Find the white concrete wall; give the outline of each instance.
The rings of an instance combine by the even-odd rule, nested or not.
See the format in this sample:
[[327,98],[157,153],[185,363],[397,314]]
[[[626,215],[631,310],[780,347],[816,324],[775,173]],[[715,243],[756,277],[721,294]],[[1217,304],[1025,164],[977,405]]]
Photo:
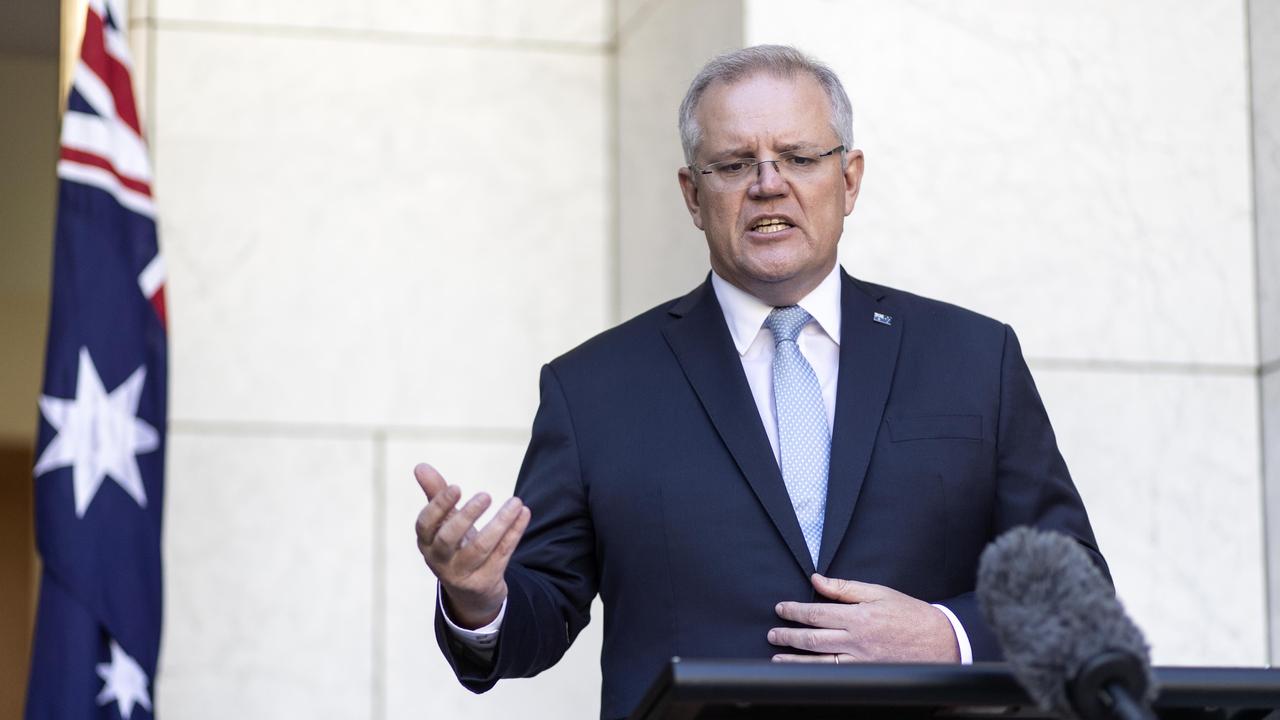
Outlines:
[[[1277,445],[1275,376],[1279,344],[1257,297],[1280,297],[1258,259],[1252,166],[1269,157],[1251,120],[1247,8],[1232,2],[1033,3],[603,0],[264,3],[137,0],[130,22],[155,162],[162,242],[169,261],[173,372],[166,541],[168,611],[157,708],[179,718],[306,716],[351,718],[470,717],[592,718],[598,713],[598,621],[553,671],[474,697],[456,685],[437,653],[430,625],[434,587],[413,546],[411,523],[422,501],[409,468],[428,459],[466,489],[509,494],[534,413],[538,365],[617,321],[692,287],[707,271],[706,251],[677,194],[676,106],[691,75],[714,52],[753,42],[793,42],[835,66],[855,101],[855,131],[868,159],[866,185],[843,242],[842,262],[854,274],[966,305],[1017,327],[1121,591],[1164,663],[1261,663],[1267,659],[1262,454]],[[1275,2],[1253,1],[1255,23],[1275,21]]]
[[415,461],[431,460],[466,490],[510,494],[535,407],[538,365],[610,325],[613,157],[607,152],[611,9],[603,0],[537,2],[208,3],[158,0],[132,8],[132,28],[146,97],[163,241],[170,274],[172,392],[166,535],[166,628],[156,707],[172,717],[331,718],[506,717],[513,707],[540,708],[538,717],[595,716],[599,704],[596,626],[559,668],[534,682],[513,682],[479,699],[457,686],[438,653],[431,628],[435,586],[414,547],[412,523],[423,501],[410,472]]

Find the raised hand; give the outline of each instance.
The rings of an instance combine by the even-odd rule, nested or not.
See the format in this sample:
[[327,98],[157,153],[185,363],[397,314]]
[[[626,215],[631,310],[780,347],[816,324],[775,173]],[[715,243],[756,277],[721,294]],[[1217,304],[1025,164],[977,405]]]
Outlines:
[[427,565],[440,581],[450,619],[461,627],[475,629],[495,620],[508,593],[504,575],[508,562],[529,522],[531,511],[516,497],[509,498],[483,529],[476,530],[475,523],[492,502],[486,493],[477,493],[460,508],[461,490],[457,485],[448,485],[438,471],[426,463],[414,467],[414,475],[429,501],[416,518],[417,545]]
[[781,602],[775,608],[781,618],[811,626],[807,628],[774,628],[768,632],[768,641],[775,645],[810,651],[817,655],[783,653],[773,656],[773,661],[834,663],[853,662],[958,662],[959,654],[955,633],[947,617],[936,607],[885,586],[825,577],[815,573],[810,579],[816,591],[838,603],[815,603]]

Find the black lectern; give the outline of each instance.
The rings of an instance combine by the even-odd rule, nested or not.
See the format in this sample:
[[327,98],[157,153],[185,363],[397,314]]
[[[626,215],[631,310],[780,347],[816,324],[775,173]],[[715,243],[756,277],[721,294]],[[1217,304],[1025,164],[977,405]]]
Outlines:
[[[935,664],[878,664],[838,665],[777,664],[766,661],[715,661],[674,659],[663,669],[630,720],[750,720],[773,719],[826,720],[830,718],[878,719],[883,718],[1051,718],[1037,709],[1003,663],[981,663],[970,666]],[[1155,704],[1158,716],[1171,719],[1280,720],[1280,670],[1256,668],[1217,668],[1161,667],[1154,670],[1162,690]]]

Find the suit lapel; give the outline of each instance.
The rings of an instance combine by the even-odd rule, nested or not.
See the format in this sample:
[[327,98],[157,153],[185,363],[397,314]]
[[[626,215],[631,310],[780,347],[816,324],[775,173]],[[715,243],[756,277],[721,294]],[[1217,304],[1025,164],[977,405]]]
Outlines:
[[797,561],[807,574],[814,570],[802,533],[769,443],[714,291],[708,281],[676,303],[669,312],[678,319],[664,328],[663,334],[720,437]]
[[[867,470],[886,405],[897,361],[904,318],[883,300],[884,294],[855,280],[841,271],[841,338],[838,382],[823,537],[817,571],[825,574],[848,528]],[[873,320],[875,312],[890,316],[891,325]]]

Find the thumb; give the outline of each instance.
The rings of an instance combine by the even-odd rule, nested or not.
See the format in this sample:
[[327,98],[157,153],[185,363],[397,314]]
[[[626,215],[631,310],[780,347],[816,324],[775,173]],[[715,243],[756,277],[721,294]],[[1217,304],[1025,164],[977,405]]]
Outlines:
[[413,471],[415,478],[429,500],[433,499],[435,496],[447,488],[447,484],[444,478],[435,468],[428,464],[424,463],[420,463],[414,467]]
[[816,573],[811,576],[812,585],[819,593],[828,598],[847,603],[855,603],[868,602],[880,599],[882,595],[881,586],[852,580],[826,577]]

